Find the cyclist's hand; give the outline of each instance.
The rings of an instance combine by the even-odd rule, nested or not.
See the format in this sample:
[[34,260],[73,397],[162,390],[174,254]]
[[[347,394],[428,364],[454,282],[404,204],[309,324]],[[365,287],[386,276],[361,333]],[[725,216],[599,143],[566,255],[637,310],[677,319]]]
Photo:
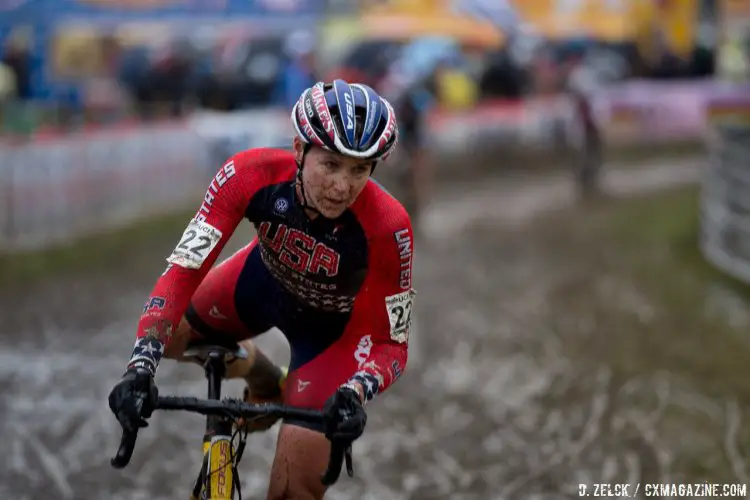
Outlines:
[[355,390],[347,387],[340,387],[326,402],[324,406],[323,413],[325,435],[329,440],[354,441],[362,435],[367,421],[367,416],[358,394]]
[[145,419],[150,417],[156,405],[158,397],[158,391],[151,373],[141,369],[129,369],[111,391],[109,395],[109,404],[110,408],[126,432],[135,432],[140,428],[148,425]]

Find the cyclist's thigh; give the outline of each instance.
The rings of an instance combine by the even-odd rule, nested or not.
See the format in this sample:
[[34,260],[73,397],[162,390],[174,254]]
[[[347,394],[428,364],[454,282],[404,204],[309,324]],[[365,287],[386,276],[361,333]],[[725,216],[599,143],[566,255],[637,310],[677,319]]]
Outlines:
[[[363,332],[362,324],[355,325],[350,314],[326,313],[303,309],[293,323],[280,326],[290,344],[291,358],[285,392],[285,402],[293,406],[316,409],[322,409],[327,399],[358,370],[359,365],[368,355],[372,344],[368,335]],[[322,426],[288,420],[284,422],[322,432]]]
[[[293,307],[288,302],[287,307],[294,312],[281,318],[278,325],[290,343],[291,361],[285,391],[285,403],[292,406],[318,409],[322,409],[327,399],[358,370],[359,366],[365,362],[372,345],[369,335],[365,333],[368,319],[351,313],[328,313],[297,304]],[[288,499],[322,499],[325,489],[320,482],[320,475],[324,472],[329,456],[329,442],[324,436],[322,426],[285,419],[280,432],[273,468],[268,498],[273,500]]]
[[[253,283],[247,279],[245,268],[249,257],[258,242],[254,241],[211,269],[194,294],[185,315],[186,319],[194,333],[201,338],[227,341],[238,341],[256,336],[270,328],[260,315],[260,310],[252,307],[252,304],[239,304],[243,308],[253,310],[241,316],[238,312],[238,297],[242,294],[240,289]],[[248,321],[248,316],[254,319]]]
[[312,430],[288,424],[283,424],[280,429],[275,456],[272,468],[267,500],[315,500],[322,499],[326,489],[322,484],[320,479],[328,463],[330,448],[329,442],[324,435]]

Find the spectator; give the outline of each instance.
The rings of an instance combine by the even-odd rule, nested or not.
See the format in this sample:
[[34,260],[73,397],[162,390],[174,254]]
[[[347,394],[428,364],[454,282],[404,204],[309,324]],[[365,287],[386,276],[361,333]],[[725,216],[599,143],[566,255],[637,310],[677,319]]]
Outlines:
[[11,37],[6,45],[1,62],[11,70],[15,77],[16,95],[18,99],[26,100],[31,98],[31,62],[28,48],[24,42]]
[[310,87],[319,80],[315,70],[315,56],[314,52],[315,42],[313,34],[307,31],[298,31],[291,34],[285,42],[285,51],[289,59],[287,66],[281,73],[274,92],[273,103],[291,108],[296,102],[303,91]]
[[574,106],[576,136],[573,141],[578,154],[574,167],[575,178],[579,194],[584,197],[590,197],[599,193],[600,183],[600,175],[603,163],[603,143],[600,127],[595,118],[592,100],[592,95],[600,84],[598,76],[594,68],[586,64],[583,56],[574,55],[564,62],[563,67],[566,94],[570,96]]
[[149,78],[154,92],[158,101],[168,105],[167,111],[170,116],[176,118],[182,116],[186,108],[186,99],[189,93],[189,87],[193,61],[192,49],[188,41],[183,38],[177,38],[166,41],[151,54],[151,71]]
[[118,79],[122,85],[126,88],[137,108],[137,114],[142,118],[149,118],[151,110],[150,103],[154,100],[153,94],[149,80],[150,67],[149,54],[147,47],[143,45],[139,45],[126,48],[124,50],[117,69],[118,73]]
[[0,104],[13,100],[16,96],[17,89],[15,73],[11,67],[3,63],[0,63]]
[[447,109],[455,111],[470,109],[475,106],[478,98],[479,90],[478,86],[465,71],[464,71],[453,61],[442,61],[436,66],[434,75],[435,79],[436,94],[441,106]]

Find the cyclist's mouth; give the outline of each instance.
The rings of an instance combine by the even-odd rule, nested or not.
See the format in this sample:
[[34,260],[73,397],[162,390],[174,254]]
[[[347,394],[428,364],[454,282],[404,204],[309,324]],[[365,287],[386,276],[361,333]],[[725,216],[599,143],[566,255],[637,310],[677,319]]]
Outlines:
[[324,198],[327,204],[338,207],[339,206],[346,204],[346,200],[339,200],[327,197]]

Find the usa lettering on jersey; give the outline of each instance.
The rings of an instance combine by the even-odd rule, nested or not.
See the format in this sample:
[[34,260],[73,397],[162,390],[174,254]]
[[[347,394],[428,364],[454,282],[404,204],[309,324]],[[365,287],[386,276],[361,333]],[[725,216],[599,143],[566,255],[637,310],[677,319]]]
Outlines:
[[317,241],[311,236],[297,229],[280,224],[275,228],[275,232],[271,234],[272,223],[266,221],[259,224],[259,235],[265,246],[274,253],[283,264],[300,274],[310,273],[315,274],[322,273],[329,277],[337,276],[339,270],[340,257],[339,253],[322,243]]
[[216,196],[220,188],[230,179],[236,174],[236,169],[233,161],[229,161],[222,169],[218,171],[214,178],[211,182],[207,191],[204,197],[204,200],[195,219],[202,222],[205,222],[209,214]]

